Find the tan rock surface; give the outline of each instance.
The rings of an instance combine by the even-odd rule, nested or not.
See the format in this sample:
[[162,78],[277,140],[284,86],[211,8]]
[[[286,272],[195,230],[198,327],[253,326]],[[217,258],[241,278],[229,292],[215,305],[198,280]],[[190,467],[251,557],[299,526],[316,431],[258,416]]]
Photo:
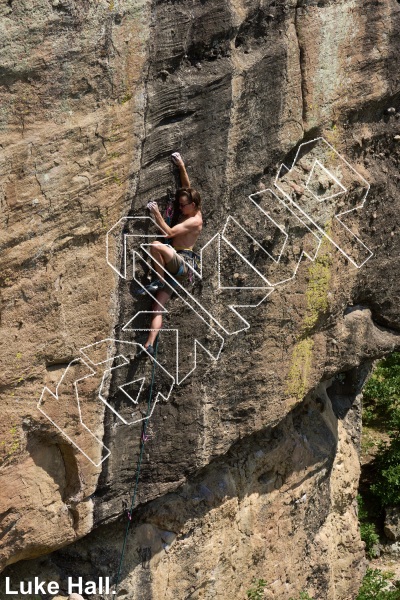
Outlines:
[[[21,3],[2,7],[2,29],[6,34],[1,48],[2,68],[0,95],[2,109],[0,114],[2,259],[1,327],[2,367],[0,372],[3,418],[0,425],[3,466],[0,476],[1,486],[9,492],[0,497],[0,514],[6,515],[6,531],[0,552],[2,565],[63,545],[90,531],[93,522],[91,494],[95,491],[100,470],[73,449],[36,408],[45,384],[53,391],[68,363],[79,355],[79,348],[111,335],[116,307],[115,279],[105,260],[105,236],[107,229],[127,211],[131,173],[136,169],[135,151],[140,147],[140,133],[143,127],[143,65],[146,36],[146,7],[139,4],[129,8],[123,25],[118,26],[118,37],[113,34],[116,16],[108,2],[89,3],[84,7],[78,3],[62,0],[58,2]],[[84,406],[92,432],[102,437],[104,409],[95,397]],[[68,402],[74,402],[73,390],[64,390],[54,417],[61,421]],[[101,459],[101,448],[93,452]]]
[[[205,222],[202,244],[221,231],[229,214],[249,228],[254,217],[247,196],[272,186],[281,162],[290,166],[299,143],[322,135],[372,185],[364,208],[344,221],[375,254],[360,270],[324,238],[316,262],[303,260],[295,274],[254,311],[246,311],[250,329],[227,337],[219,362],[200,355],[197,369],[183,385],[176,386],[169,402],[159,402],[152,417],[135,507],[120,580],[121,599],[244,598],[254,578],[267,579],[266,597],[287,600],[306,588],[315,599],[342,600],[354,598],[365,567],[355,508],[361,414],[357,398],[372,361],[399,346],[398,206],[399,120],[387,108],[398,105],[399,28],[397,3],[353,0],[273,3],[246,1],[181,2],[40,0],[7,3],[0,8],[3,39],[0,51],[1,352],[0,389],[2,407],[1,438],[0,561],[14,581],[39,575],[65,583],[67,575],[116,578],[127,521],[115,521],[129,509],[142,425],[123,426],[98,398],[101,369],[92,377],[79,349],[107,338],[115,338],[112,357],[135,336],[122,328],[138,310],[149,310],[148,303],[133,296],[130,282],[118,278],[105,261],[106,231],[125,215],[140,216],[149,197],[162,203],[175,183],[168,156],[174,149],[183,153],[193,183],[203,194]],[[184,356],[193,354],[193,334],[204,331],[181,301],[173,300],[166,323],[182,332]],[[119,386],[130,381],[130,365],[106,378],[106,398],[112,406],[124,405]],[[204,285],[199,298],[217,320],[228,314],[226,296]],[[320,201],[323,229],[339,236],[341,227],[332,218],[336,204]],[[46,391],[45,403],[69,439],[36,409],[45,385],[54,393],[59,382],[57,403]],[[83,420],[112,453],[101,465],[102,448],[80,424],[74,381],[78,380]],[[302,203],[307,190],[298,173],[285,182],[288,195]],[[221,270],[228,283],[248,277],[228,254]],[[168,333],[162,332],[159,361],[171,355]],[[272,245],[277,234],[262,221],[264,243]],[[297,225],[292,254],[303,247],[302,227]],[[317,189],[327,190],[332,182],[320,175]],[[345,170],[333,153],[337,176]],[[312,172],[305,156],[302,174]],[[116,251],[120,263],[122,233]]]

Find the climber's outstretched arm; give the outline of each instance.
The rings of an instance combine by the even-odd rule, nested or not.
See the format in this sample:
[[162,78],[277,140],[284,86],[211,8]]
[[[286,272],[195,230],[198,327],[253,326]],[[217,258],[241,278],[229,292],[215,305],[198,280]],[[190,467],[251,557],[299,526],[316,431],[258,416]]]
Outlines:
[[180,175],[181,187],[188,188],[190,187],[190,181],[185,167],[184,162],[181,156],[178,152],[174,152],[171,157],[175,165],[178,167]]
[[182,166],[179,167],[180,174],[181,186],[185,188],[190,188],[190,182],[189,177],[186,170],[185,166],[182,161]]

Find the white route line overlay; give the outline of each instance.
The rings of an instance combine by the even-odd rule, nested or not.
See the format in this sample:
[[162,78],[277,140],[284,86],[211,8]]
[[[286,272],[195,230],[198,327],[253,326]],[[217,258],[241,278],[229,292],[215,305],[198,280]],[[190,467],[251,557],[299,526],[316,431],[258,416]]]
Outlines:
[[[149,355],[154,364],[172,379],[168,395],[158,392],[151,408],[151,412],[145,417],[129,422],[120,415],[102,394],[103,387],[106,376],[112,371],[130,363],[130,359],[121,353],[101,361],[93,362],[87,354],[87,350],[105,343],[121,343],[122,341],[108,338],[102,340],[81,348],[80,351],[86,360],[82,358],[73,359],[66,368],[56,386],[55,394],[45,385],[37,405],[38,410],[60,431],[62,435],[76,447],[93,465],[97,467],[109,457],[111,452],[83,421],[79,396],[77,386],[78,382],[93,376],[98,372],[87,363],[90,363],[95,366],[111,363],[118,358],[122,359],[121,363],[104,371],[99,390],[98,396],[103,403],[126,425],[132,425],[139,422],[147,420],[151,417],[155,406],[161,397],[164,401],[168,401],[175,383],[175,379],[166,371],[162,365]],[[90,372],[83,377],[80,377],[71,383],[74,387],[77,404],[80,423],[96,441],[105,453],[97,463],[53,420],[41,406],[44,395],[49,394],[58,401],[62,401],[59,395],[59,388],[62,383],[69,369],[74,363],[81,363],[85,365]],[[118,387],[131,401],[134,404],[138,404],[138,399],[142,390],[145,381],[143,377],[135,381],[142,380],[142,384],[136,398],[132,398],[123,388],[134,382],[130,382]],[[133,347],[143,349],[142,345],[135,342],[123,341],[122,342]]]
[[[77,358],[79,359],[73,359],[68,365],[57,384],[55,394],[46,386],[44,387],[37,405],[38,410],[55,426],[68,441],[72,444],[93,464],[97,467],[110,456],[111,452],[103,443],[83,422],[82,417],[79,396],[77,388],[77,383],[82,380],[95,375],[96,371],[89,366],[83,359]],[[82,362],[92,372],[84,377],[78,379],[73,382],[78,408],[79,419],[81,424],[96,441],[106,452],[100,461],[96,463],[64,430],[60,428],[57,424],[41,407],[43,398],[47,392],[49,394],[58,401],[60,400],[58,390],[71,365],[78,362]]]
[[[257,273],[269,286],[276,287],[295,278],[302,259],[305,255],[312,263],[316,259],[321,243],[321,239],[287,206],[270,188],[253,194],[248,197],[255,206],[283,233],[285,240],[283,244],[277,260],[247,231],[241,226],[235,218],[229,216],[226,222],[223,230],[222,237],[226,243],[240,255],[243,261],[250,265]],[[279,264],[288,241],[289,236],[286,232],[265,210],[260,207],[254,199],[257,196],[265,195],[268,191],[271,193],[279,203],[283,205],[297,220],[301,222],[311,235],[315,237],[318,243],[314,256],[306,251],[302,251],[296,264],[294,272],[292,276],[275,283],[270,281],[236,249],[226,236],[225,232],[230,220],[234,221],[239,228],[243,231],[245,235],[251,238],[252,242],[258,246],[275,264]]]
[[[218,360],[224,344],[224,338],[208,324],[204,317],[177,291],[179,287],[185,294],[193,302],[229,336],[248,329],[250,325],[235,308],[254,308],[259,306],[272,292],[277,285],[282,285],[296,276],[300,262],[304,255],[313,262],[317,256],[321,241],[309,227],[271,190],[264,190],[260,193],[270,192],[320,241],[313,257],[303,250],[296,265],[293,276],[274,284],[270,283],[241,253],[224,235],[231,218],[268,256],[274,263],[279,264],[288,240],[288,235],[261,206],[257,206],[278,229],[286,236],[277,260],[266,251],[234,218],[229,216],[224,226],[222,236],[218,233],[200,250],[200,275],[187,263],[196,277],[202,278],[203,270],[203,250],[218,237],[218,289],[249,290],[268,289],[268,293],[257,304],[233,304],[227,305],[244,324],[243,328],[233,332],[228,331],[169,273],[176,285],[175,292],[182,301],[189,306],[222,341],[216,357],[195,338],[194,344],[195,348],[194,366],[184,378],[179,379],[178,360],[174,377],[149,354],[150,359],[173,380],[167,396],[159,392],[148,416],[129,422],[120,415],[101,393],[108,373],[130,362],[123,354],[97,362],[92,362],[84,351],[105,342],[113,342],[129,344],[144,349],[143,345],[133,342],[105,339],[80,349],[81,353],[95,366],[112,362],[119,357],[125,362],[104,371],[98,395],[102,402],[112,410],[122,422],[128,425],[149,419],[160,396],[168,400],[175,383],[180,384],[197,368],[197,344],[214,360]],[[111,452],[83,422],[77,386],[78,382],[95,375],[96,371],[82,358],[71,361],[58,382],[54,394],[46,385],[43,389],[37,408],[61,433],[69,441],[93,464],[97,467],[110,456]],[[48,393],[59,402],[59,388],[70,367],[77,362],[83,363],[90,370],[88,374],[73,381],[79,416],[81,424],[105,452],[100,461],[96,462],[63,430],[56,423],[41,407],[44,395]],[[221,237],[257,274],[266,283],[266,287],[221,287],[220,266],[220,251]],[[373,255],[370,249],[341,221],[340,217],[363,207],[370,188],[369,184],[323,137],[300,144],[292,165],[294,169],[302,146],[321,140],[332,150],[367,187],[366,193],[358,206],[335,215],[335,217],[357,242],[367,250],[369,256],[359,265],[338,246],[332,238],[295,202],[287,194],[278,184],[279,177],[283,169],[290,173],[290,168],[283,164],[277,173],[274,185],[283,195],[294,206],[357,268],[361,268]],[[305,186],[318,202],[346,193],[346,189],[336,177],[316,158]],[[160,230],[156,222],[149,216],[142,217],[122,217],[106,234],[106,262],[120,278],[127,279],[127,238],[153,238],[168,237],[162,232],[154,235],[142,234],[124,234],[123,239],[122,273],[111,261],[109,243],[109,236],[114,230],[129,219],[149,220]],[[316,164],[344,190],[324,198],[317,198],[309,186]],[[137,404],[145,382],[145,378],[139,378],[118,387],[130,399],[133,404]],[[149,329],[129,329],[129,324],[137,317],[142,314],[159,312],[168,313],[164,306],[161,311],[140,311],[123,327],[123,331],[149,331]],[[143,259],[136,251],[132,251],[133,263],[133,279],[157,303],[156,299],[135,277],[135,258]],[[141,381],[140,389],[135,398],[131,397],[124,388]],[[176,328],[164,331],[176,332],[177,358],[179,350],[179,332]],[[151,244],[140,244],[140,247],[147,256],[154,261],[146,247]],[[254,197],[259,194],[251,194],[248,199],[255,204]],[[157,272],[146,263],[153,273]],[[163,265],[157,263],[165,271]],[[121,258],[118,252],[116,258]]]
[[[105,339],[91,344],[80,349],[80,352],[95,366],[114,362],[116,359],[120,358],[124,361],[114,367],[110,367],[104,371],[99,391],[99,397],[105,405],[109,407],[124,424],[131,425],[144,420],[149,419],[153,412],[155,405],[158,401],[160,396],[166,401],[168,401],[173,387],[175,383],[175,379],[154,357],[150,356],[151,360],[155,365],[172,379],[172,383],[168,395],[166,396],[160,392],[158,392],[150,413],[147,417],[142,418],[132,421],[128,421],[121,416],[107,400],[102,394],[104,382],[108,374],[124,365],[129,364],[129,359],[123,354],[117,354],[117,355],[98,362],[93,362],[88,356],[86,351],[90,348],[93,348],[105,342],[112,343],[124,344],[132,346],[138,346],[142,349],[142,345],[137,343],[123,340],[117,340],[110,338]],[[139,378],[143,381],[138,394],[134,400],[123,388],[132,383],[126,383],[118,387],[134,404],[137,404],[139,396],[145,382],[145,378]]]
[[[209,318],[213,320],[220,329],[227,335],[233,335],[250,328],[250,324],[238,312],[235,308],[250,308],[257,307],[271,294],[273,290],[269,289],[267,294],[256,304],[231,304],[227,306],[239,317],[237,318],[245,324],[242,328],[232,332],[228,331],[220,321],[214,316],[191,294],[181,284],[176,278],[164,269],[163,265],[153,258],[146,248],[150,244],[142,244],[141,247],[148,257],[152,259],[174,282],[178,286],[173,288],[175,292],[181,300],[185,302],[201,319],[207,323],[197,310],[195,310],[183,296],[178,293],[178,287],[185,292],[186,296],[200,308]],[[262,287],[257,287],[253,286],[245,287],[238,286],[233,288],[229,287],[221,286],[220,257],[220,244],[221,238],[218,232],[200,249],[200,274],[196,273],[196,276],[202,279],[203,273],[203,251],[217,239],[218,243],[218,290],[261,290],[266,289],[269,284],[264,276],[260,275],[267,285]],[[255,268],[234,248],[233,248],[240,257],[251,266],[253,270],[257,272]],[[134,256],[141,258],[139,254],[134,251]],[[134,280],[141,285],[134,275]],[[153,272],[156,270],[150,267]]]
[[[335,175],[331,173],[328,169],[324,167],[320,161],[317,158],[313,164],[310,174],[306,182],[306,187],[317,201],[320,202],[337,197],[337,196],[342,195],[348,191],[346,187],[342,185],[342,183],[337,179]],[[335,183],[343,190],[329,196],[325,196],[322,198],[318,198],[313,192],[309,186],[312,177],[315,169],[317,165],[330,177],[335,181]]]
[[[365,201],[370,189],[370,185],[350,164],[333,146],[322,137],[319,137],[304,143],[299,146],[290,169],[283,163],[277,173],[274,184],[289,202],[295,206],[320,232],[324,236],[356,267],[360,268],[373,256],[373,252],[362,242],[360,238],[347,227],[340,218],[341,216],[360,209],[364,206]],[[319,141],[320,140],[325,143],[349,168],[359,179],[363,181],[367,188],[366,192],[360,204],[355,207],[337,214],[335,217],[339,222],[343,228],[347,230],[354,239],[367,251],[368,255],[360,264],[356,263],[329,235],[326,231],[319,226],[278,184],[278,181],[283,168],[289,173],[295,166],[302,147]],[[336,176],[327,169],[316,159],[313,165],[313,169],[317,161],[321,166],[341,187],[345,187],[337,180]]]
[[[176,364],[175,381],[177,385],[180,385],[194,372],[197,367],[197,346],[201,347],[213,361],[217,361],[219,359],[224,343],[225,339],[216,332],[215,333],[220,337],[222,341],[221,345],[218,351],[217,355],[213,355],[199,340],[195,339],[194,342],[194,366],[184,377],[180,378],[179,373],[179,364],[177,360]],[[154,331],[156,330],[150,329],[129,328],[128,326],[135,317],[133,317],[123,328],[124,331],[144,332]],[[179,329],[162,329],[162,332],[175,333],[177,353],[179,352]],[[156,311],[142,311],[136,314],[152,314]],[[152,356],[148,353],[149,356]]]
[[[178,386],[197,368],[197,346],[201,347],[209,355],[212,360],[218,360],[224,345],[225,340],[209,323],[203,315],[194,309],[184,296],[179,294],[175,287],[175,292],[180,299],[206,324],[212,334],[221,340],[221,344],[218,352],[216,356],[211,353],[199,340],[194,339],[194,367],[185,377],[181,378],[179,374],[179,331],[176,329],[166,329],[162,331],[176,332],[176,341],[177,355],[176,360],[175,379]],[[147,314],[151,315],[160,313],[165,315],[169,313],[168,309],[159,305],[161,310],[151,311],[139,311],[123,326],[122,330],[139,332],[146,331],[152,331],[151,327],[147,329],[139,328],[130,328],[129,325],[142,314]],[[133,280],[157,303],[156,297],[149,292],[144,286],[135,276],[135,272],[136,260],[145,261],[136,251],[132,251],[133,261]],[[157,263],[163,269],[164,273],[168,274],[191,299],[192,297],[168,272],[164,270],[162,265]],[[146,250],[145,243],[141,247],[149,258],[151,254]],[[152,266],[145,263],[156,276],[158,274]],[[213,317],[206,311],[203,311],[211,318]]]

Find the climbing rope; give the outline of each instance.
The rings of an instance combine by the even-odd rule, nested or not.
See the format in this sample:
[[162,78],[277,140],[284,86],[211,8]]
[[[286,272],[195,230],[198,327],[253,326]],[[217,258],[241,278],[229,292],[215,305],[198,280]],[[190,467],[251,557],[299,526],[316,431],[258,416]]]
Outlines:
[[120,579],[129,531],[132,520],[132,515],[136,499],[137,492],[141,468],[145,444],[148,438],[146,433],[151,407],[151,402],[155,375],[158,344],[159,336],[157,336],[155,347],[154,360],[152,370],[152,374],[149,394],[148,399],[146,418],[143,422],[141,436],[141,446],[136,468],[136,474],[133,492],[131,499],[131,505],[128,511],[128,518],[119,565],[115,585],[115,594],[117,591]]
[[[115,595],[117,591],[120,579],[129,531],[132,520],[132,515],[136,499],[137,492],[145,444],[148,438],[146,434],[148,419],[151,409],[151,404],[156,366],[156,362],[159,336],[157,336],[156,340],[151,382],[148,401],[146,417],[143,423],[141,437],[141,446],[136,468],[136,474],[130,508],[127,512],[128,522],[126,527],[119,565],[115,583]],[[171,190],[167,189],[167,203],[165,211],[165,220],[169,226],[170,225],[173,217],[174,209],[174,196]],[[168,239],[166,243],[171,243]]]

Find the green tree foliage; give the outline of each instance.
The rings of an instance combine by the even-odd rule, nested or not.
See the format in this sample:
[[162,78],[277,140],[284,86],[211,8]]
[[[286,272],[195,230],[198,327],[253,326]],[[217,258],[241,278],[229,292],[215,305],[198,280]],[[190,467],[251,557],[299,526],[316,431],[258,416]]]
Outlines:
[[400,505],[400,439],[398,435],[392,437],[390,444],[382,444],[378,453],[375,459],[376,476],[375,483],[371,486],[371,490],[374,494],[380,500],[382,507],[394,505]]
[[389,589],[389,583],[394,574],[392,573],[383,572],[377,569],[371,569],[369,568],[364,578],[356,600],[400,600],[400,588],[396,587],[396,589]]
[[360,527],[361,539],[366,543],[365,550],[367,555],[369,559],[373,559],[376,555],[373,549],[375,545],[379,542],[379,537],[376,528],[375,524],[366,522],[368,523],[360,523]]
[[370,490],[379,500],[381,507],[400,504],[400,353],[392,353],[391,355],[379,362],[364,389],[363,394],[364,405],[363,414],[363,419],[366,423],[383,429],[389,433],[391,443],[382,443],[376,456],[374,465],[375,471],[375,480]]
[[367,383],[363,391],[363,400],[364,404],[363,417],[364,422],[368,425],[380,425],[395,432],[400,431],[400,353],[393,353],[379,362]]
[[372,515],[366,508],[363,499],[361,495],[357,495],[358,513],[358,517],[360,524],[360,532],[362,541],[364,541],[366,546],[365,548],[367,556],[371,559],[375,557],[375,554],[373,550],[374,546],[379,542],[379,536],[377,532],[376,526],[371,520]]
[[[264,589],[267,585],[266,581],[262,579],[254,581],[252,587],[246,592],[248,600],[264,600]],[[313,600],[306,591],[301,591],[298,598],[291,598],[288,600]]]
[[365,506],[364,501],[360,493],[357,497],[358,513],[358,518],[360,522],[364,522],[368,521],[369,517],[369,513]]

